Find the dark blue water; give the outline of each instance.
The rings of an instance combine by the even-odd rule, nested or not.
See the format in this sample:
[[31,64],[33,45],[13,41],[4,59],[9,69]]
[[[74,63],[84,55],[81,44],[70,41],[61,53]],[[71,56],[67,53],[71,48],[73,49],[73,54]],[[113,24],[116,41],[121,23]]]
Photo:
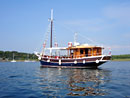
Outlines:
[[31,63],[25,62],[18,62],[14,63],[6,62],[1,62],[0,65],[0,98],[72,98],[105,98],[130,98],[130,62],[109,62],[104,64],[99,67],[99,69],[61,69],[61,70],[57,68],[40,68],[40,66],[39,62],[29,62]]

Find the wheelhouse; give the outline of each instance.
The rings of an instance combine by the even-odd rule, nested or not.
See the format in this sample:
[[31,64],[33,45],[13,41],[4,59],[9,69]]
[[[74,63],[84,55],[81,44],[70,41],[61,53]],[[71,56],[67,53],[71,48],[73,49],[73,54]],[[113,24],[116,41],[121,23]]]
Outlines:
[[67,53],[71,56],[69,57],[75,58],[79,58],[93,56],[101,56],[104,48],[99,46],[93,46],[85,45],[81,45],[79,46],[75,46],[69,47],[66,49],[70,52]]

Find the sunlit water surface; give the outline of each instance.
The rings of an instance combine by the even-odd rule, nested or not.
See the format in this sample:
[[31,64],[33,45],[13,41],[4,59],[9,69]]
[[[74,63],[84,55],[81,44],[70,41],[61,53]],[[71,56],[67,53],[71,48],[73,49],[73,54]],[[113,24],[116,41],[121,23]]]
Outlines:
[[40,68],[40,66],[39,62],[17,62],[13,63],[9,62],[1,62],[0,65],[0,97],[3,98],[55,98],[95,98],[93,97],[100,98],[104,97],[109,98],[130,98],[130,62],[109,62],[104,64],[99,67],[99,69],[68,69],[48,68]]

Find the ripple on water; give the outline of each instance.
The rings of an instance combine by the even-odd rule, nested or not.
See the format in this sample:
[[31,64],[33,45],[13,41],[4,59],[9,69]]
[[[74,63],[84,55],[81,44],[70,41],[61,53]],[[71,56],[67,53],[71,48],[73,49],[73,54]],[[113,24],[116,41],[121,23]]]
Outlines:
[[[39,81],[37,82],[40,84],[39,86],[43,92],[44,95],[48,95],[53,96],[51,95],[62,96],[91,96],[95,96],[99,95],[102,96],[107,94],[106,90],[102,87],[107,81],[109,79],[105,78],[104,79],[105,75],[109,76],[109,70],[107,74],[107,70],[106,70],[104,75],[103,72],[104,71],[96,69],[98,70],[82,69],[64,69],[60,70],[56,69],[48,69],[50,70],[45,72],[47,73],[45,73],[44,69],[42,70],[41,68],[41,74],[39,76],[41,77]],[[45,78],[45,74],[48,74],[46,76]],[[62,77],[65,76],[64,78]],[[100,89],[99,87],[100,85]]]
[[0,63],[0,74],[1,72],[0,79],[0,97],[7,98],[64,98],[79,98],[94,97],[99,98],[103,97],[112,98],[125,98],[129,96],[130,92],[129,90],[130,86],[130,72],[130,66],[128,66],[130,63],[128,62],[122,66],[123,63],[118,62],[118,63],[114,62],[106,63],[106,65],[102,66],[101,69],[63,69],[59,70],[56,68],[41,68],[39,67],[39,63],[26,63],[20,62],[22,63]]

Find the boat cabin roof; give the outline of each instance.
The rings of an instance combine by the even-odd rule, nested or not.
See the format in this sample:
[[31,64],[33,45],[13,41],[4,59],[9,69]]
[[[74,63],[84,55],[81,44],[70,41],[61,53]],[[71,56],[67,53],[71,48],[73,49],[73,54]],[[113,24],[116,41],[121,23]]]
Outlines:
[[92,48],[102,48],[103,50],[103,47],[99,46],[94,46],[88,45],[84,44],[86,45],[81,45],[68,47],[55,47],[49,48],[45,48],[45,50],[70,50],[79,49]]
[[104,48],[100,46],[96,46],[84,45],[80,45],[78,46],[74,46],[66,48],[69,49],[73,49],[71,50],[75,49],[79,49],[92,48],[102,48],[102,49]]
[[68,48],[66,47],[54,47],[50,48],[45,48],[45,50],[66,50]]

